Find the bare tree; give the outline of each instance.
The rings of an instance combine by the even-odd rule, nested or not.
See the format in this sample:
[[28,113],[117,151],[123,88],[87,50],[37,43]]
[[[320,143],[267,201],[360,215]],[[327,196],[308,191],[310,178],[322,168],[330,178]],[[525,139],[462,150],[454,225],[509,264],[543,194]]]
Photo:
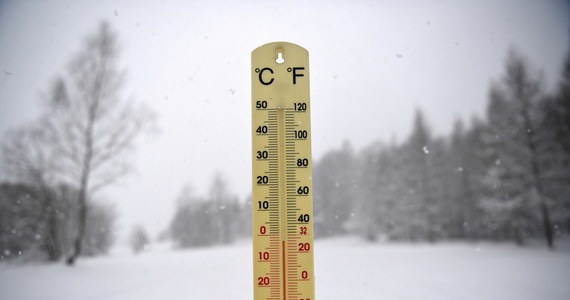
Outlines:
[[87,199],[94,193],[125,175],[128,169],[128,163],[124,156],[135,138],[153,117],[145,107],[136,107],[121,97],[120,91],[123,84],[124,72],[117,68],[118,47],[116,35],[107,23],[102,23],[96,33],[86,39],[84,47],[71,63],[65,76],[59,80],[49,103],[49,121],[46,125],[53,134],[52,144],[62,167],[62,179],[78,189],[77,201],[78,205],[77,226],[72,250],[67,260],[67,264],[73,264],[82,251],[82,242],[86,229],[86,219],[88,212]]

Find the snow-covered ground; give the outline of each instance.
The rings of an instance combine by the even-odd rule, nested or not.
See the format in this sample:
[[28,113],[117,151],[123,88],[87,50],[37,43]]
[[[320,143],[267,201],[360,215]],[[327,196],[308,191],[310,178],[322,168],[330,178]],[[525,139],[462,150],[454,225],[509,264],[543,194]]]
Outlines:
[[[570,252],[566,250],[549,251],[538,247],[520,248],[513,245],[484,243],[476,244],[459,243],[425,244],[368,244],[356,238],[345,238],[317,241],[315,254],[316,290],[317,299],[342,299],[351,300],[380,299],[435,299],[520,300],[533,299],[570,300]],[[77,266],[70,268],[61,264],[27,265],[0,265],[0,299],[13,300],[87,300],[206,299],[211,300],[252,299],[251,245],[245,241],[233,246],[181,251],[173,251],[166,247],[156,247],[141,255],[134,256],[125,251],[118,251],[107,257],[80,260]]]

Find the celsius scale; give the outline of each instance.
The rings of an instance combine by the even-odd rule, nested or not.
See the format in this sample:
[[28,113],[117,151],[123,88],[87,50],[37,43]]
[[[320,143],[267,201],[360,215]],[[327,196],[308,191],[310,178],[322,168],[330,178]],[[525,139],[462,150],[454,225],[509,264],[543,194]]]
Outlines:
[[252,83],[252,190],[253,270],[254,300],[314,300],[313,237],[311,138],[310,113],[308,51],[300,46],[286,42],[272,42],[256,48],[252,53],[251,77]]

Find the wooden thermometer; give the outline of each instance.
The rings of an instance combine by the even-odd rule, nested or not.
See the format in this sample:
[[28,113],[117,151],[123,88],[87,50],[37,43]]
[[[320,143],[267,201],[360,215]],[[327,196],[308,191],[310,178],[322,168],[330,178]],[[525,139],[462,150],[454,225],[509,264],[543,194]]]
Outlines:
[[254,300],[314,300],[312,184],[311,139],[308,50],[294,44],[285,42],[275,42],[263,45],[252,52],[251,78],[252,82],[252,195],[254,283]]

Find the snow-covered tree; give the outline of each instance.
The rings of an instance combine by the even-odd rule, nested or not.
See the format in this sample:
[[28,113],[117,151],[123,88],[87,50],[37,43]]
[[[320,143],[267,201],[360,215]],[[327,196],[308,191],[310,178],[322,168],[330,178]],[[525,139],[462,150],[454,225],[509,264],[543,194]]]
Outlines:
[[545,196],[545,191],[542,176],[541,159],[538,150],[539,141],[537,131],[541,130],[537,125],[540,117],[537,115],[539,103],[542,99],[540,79],[532,75],[526,62],[517,52],[511,52],[507,60],[505,74],[501,81],[492,85],[490,93],[488,113],[489,123],[489,139],[490,155],[495,156],[495,162],[489,166],[486,180],[490,197],[486,207],[493,208],[504,215],[503,222],[507,230],[512,230],[515,238],[518,242],[522,242],[523,232],[534,232],[537,225],[534,221],[540,219],[542,229],[548,246],[553,247],[553,235],[550,208]]
[[431,240],[435,239],[435,234],[434,230],[436,209],[434,195],[432,189],[432,182],[433,178],[431,178],[432,166],[432,138],[424,117],[421,111],[417,110],[415,116],[411,135],[403,146],[402,153],[405,157],[403,168],[407,169],[404,174],[408,193],[406,199],[401,201],[409,201],[409,216],[411,225],[410,230],[410,238],[415,239],[425,237]]
[[131,232],[129,241],[130,243],[131,250],[136,254],[140,253],[145,250],[148,245],[150,241],[150,240],[146,231],[142,225],[136,225]]
[[209,246],[221,244],[228,244],[234,242],[239,235],[244,235],[240,231],[245,223],[243,218],[248,215],[242,211],[252,208],[241,205],[238,198],[230,194],[227,187],[227,183],[219,173],[213,178],[208,197],[202,197],[195,195],[190,187],[185,187],[179,196],[175,214],[171,222],[169,230],[170,236],[180,248]]
[[547,97],[541,104],[540,110],[542,115],[539,125],[538,138],[541,142],[538,146],[538,150],[541,155],[541,168],[543,169],[542,176],[545,188],[545,195],[553,207],[552,211],[553,223],[556,231],[559,235],[564,231],[570,234],[570,53],[565,62],[562,76],[557,90],[553,96]]
[[316,236],[320,237],[341,234],[346,232],[345,223],[354,213],[355,205],[357,201],[358,180],[357,171],[358,162],[355,158],[349,143],[345,142],[341,150],[335,150],[328,153],[313,167],[314,206],[315,216],[314,223]]
[[145,108],[136,108],[120,94],[124,78],[123,71],[118,68],[118,53],[117,36],[107,23],[102,23],[96,33],[87,38],[83,48],[73,59],[65,75],[56,81],[56,88],[49,103],[49,121],[46,125],[52,133],[51,147],[56,149],[65,182],[75,187],[78,191],[76,202],[78,207],[76,232],[74,234],[74,246],[67,260],[67,264],[73,264],[82,251],[83,240],[85,236],[88,211],[87,201],[97,191],[121,178],[128,171],[128,161],[125,155],[135,139],[151,118],[149,111]]

